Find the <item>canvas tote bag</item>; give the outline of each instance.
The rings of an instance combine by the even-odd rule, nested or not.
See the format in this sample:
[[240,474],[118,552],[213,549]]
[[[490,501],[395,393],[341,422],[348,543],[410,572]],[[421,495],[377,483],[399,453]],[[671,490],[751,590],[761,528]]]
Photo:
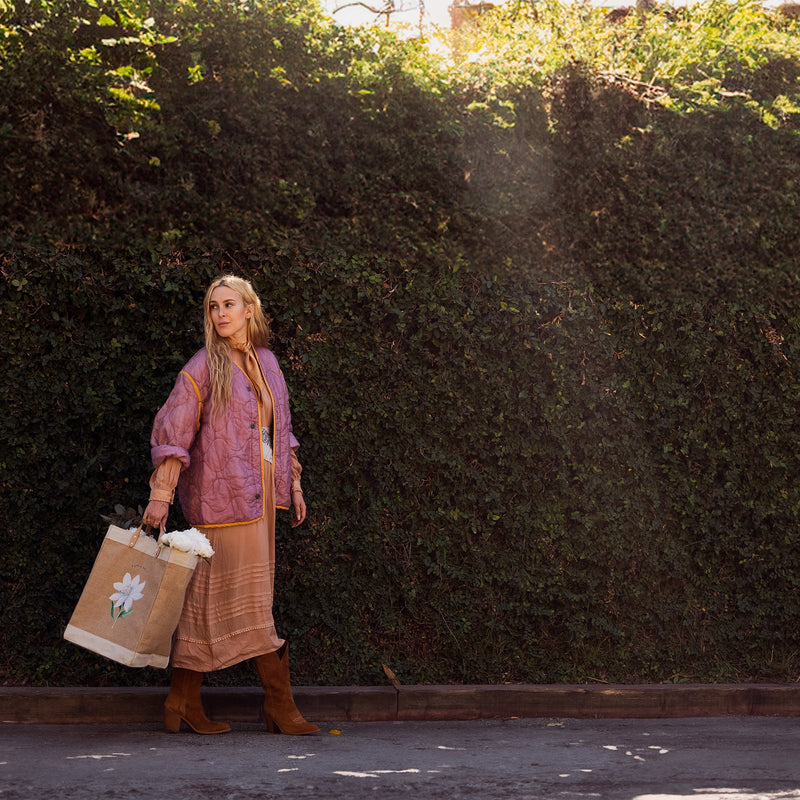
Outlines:
[[197,556],[171,547],[161,546],[152,538],[141,535],[141,527],[132,533],[111,524],[107,532],[87,582],[64,633],[66,640],[125,665],[135,667],[167,667],[174,633],[181,614],[185,592],[198,560]]

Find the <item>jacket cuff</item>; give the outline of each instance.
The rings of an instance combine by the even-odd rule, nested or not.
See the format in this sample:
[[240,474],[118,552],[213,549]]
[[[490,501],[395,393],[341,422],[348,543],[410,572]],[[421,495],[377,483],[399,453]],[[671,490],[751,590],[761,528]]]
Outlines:
[[149,500],[154,501],[166,502],[172,504],[174,496],[174,490],[172,491],[160,489],[152,489],[150,493]]
[[191,460],[188,450],[182,447],[166,444],[161,445],[151,445],[151,457],[153,465],[157,468],[164,461],[169,458],[178,458],[184,468],[188,468]]

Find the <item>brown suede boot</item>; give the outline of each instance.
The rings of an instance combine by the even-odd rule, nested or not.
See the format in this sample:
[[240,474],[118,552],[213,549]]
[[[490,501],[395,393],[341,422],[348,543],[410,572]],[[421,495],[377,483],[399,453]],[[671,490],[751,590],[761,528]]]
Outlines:
[[318,732],[319,728],[303,718],[296,706],[292,695],[289,676],[288,643],[285,642],[279,650],[265,655],[259,656],[254,659],[265,693],[264,714],[267,728],[270,732],[297,735],[304,735]]
[[165,702],[165,729],[169,732],[178,732],[182,720],[195,732],[199,734],[217,734],[229,732],[231,728],[228,724],[211,721],[206,715],[203,708],[200,695],[203,673],[181,668],[173,668],[169,695]]

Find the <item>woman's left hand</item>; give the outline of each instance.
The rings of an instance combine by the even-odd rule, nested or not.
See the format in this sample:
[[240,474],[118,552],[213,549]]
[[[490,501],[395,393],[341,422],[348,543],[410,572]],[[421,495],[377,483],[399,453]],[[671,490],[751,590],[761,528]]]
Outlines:
[[291,524],[292,527],[298,527],[306,518],[306,506],[303,495],[301,491],[294,491],[292,494],[292,500],[294,511]]

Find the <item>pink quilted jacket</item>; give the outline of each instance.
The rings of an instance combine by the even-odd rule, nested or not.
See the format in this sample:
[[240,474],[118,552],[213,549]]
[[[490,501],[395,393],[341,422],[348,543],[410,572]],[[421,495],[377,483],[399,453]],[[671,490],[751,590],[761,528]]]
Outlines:
[[[263,517],[265,512],[262,485],[261,421],[258,402],[249,380],[243,370],[234,367],[230,408],[213,420],[211,414],[211,387],[204,348],[192,357],[181,372],[166,402],[156,415],[151,438],[151,457],[156,467],[169,457],[177,457],[183,465],[178,483],[178,492],[184,515],[191,525],[214,526],[251,522]],[[291,450],[300,446],[292,431],[288,394],[284,378],[274,354],[266,348],[257,348],[256,352],[273,400],[273,461],[275,469],[275,494],[277,508],[289,508],[291,500]]]

